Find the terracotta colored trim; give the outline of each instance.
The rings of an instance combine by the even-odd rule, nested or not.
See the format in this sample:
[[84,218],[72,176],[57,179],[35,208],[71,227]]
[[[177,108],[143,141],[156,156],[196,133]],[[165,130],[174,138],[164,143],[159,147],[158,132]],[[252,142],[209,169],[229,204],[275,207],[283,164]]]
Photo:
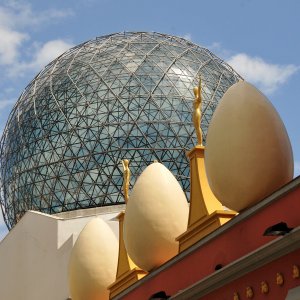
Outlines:
[[299,176],[257,204],[242,212],[234,218],[210,234],[202,239],[198,242],[176,256],[155,270],[151,272],[146,276],[137,282],[121,293],[116,297],[112,300],[116,300],[120,299],[146,282],[160,273],[174,265],[197,250],[202,246],[214,239],[243,221],[254,215],[259,211],[265,208],[276,201],[280,200],[284,196],[294,190],[300,187],[300,176]]
[[278,238],[228,265],[209,276],[201,280],[170,298],[170,299],[183,300],[183,299],[196,300],[237,279],[275,260],[300,248],[300,227],[298,227],[287,235]]

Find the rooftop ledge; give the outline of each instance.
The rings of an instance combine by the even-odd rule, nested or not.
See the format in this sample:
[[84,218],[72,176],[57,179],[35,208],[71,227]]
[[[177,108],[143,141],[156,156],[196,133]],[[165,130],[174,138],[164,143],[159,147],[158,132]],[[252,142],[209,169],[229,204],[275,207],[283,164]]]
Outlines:
[[[300,247],[300,227],[298,227],[283,237],[262,237],[263,231],[259,230],[261,243],[257,246],[227,263],[221,270],[216,271],[212,271],[198,279],[198,281],[188,285],[189,286],[186,290],[187,285],[173,294],[172,299],[192,299],[193,293],[197,293],[197,298],[210,292],[212,287],[216,288],[216,285],[221,286],[243,275],[248,272],[252,271],[273,260],[291,252]],[[257,204],[243,211],[231,220],[178,255],[150,273],[121,293],[112,299],[121,299],[140,287],[144,286],[156,277],[174,267],[187,257],[192,255],[196,252],[204,254],[203,247],[216,241],[230,231],[243,226],[243,223],[248,221],[253,223],[253,217],[259,214],[267,219],[269,207],[278,204],[279,200],[289,198],[284,196],[291,193],[300,187],[300,175],[293,180]],[[288,204],[284,203],[284,208],[293,210]],[[285,216],[283,211],[283,219],[290,216]],[[274,224],[272,220],[270,225]],[[279,214],[281,212],[276,210]]]

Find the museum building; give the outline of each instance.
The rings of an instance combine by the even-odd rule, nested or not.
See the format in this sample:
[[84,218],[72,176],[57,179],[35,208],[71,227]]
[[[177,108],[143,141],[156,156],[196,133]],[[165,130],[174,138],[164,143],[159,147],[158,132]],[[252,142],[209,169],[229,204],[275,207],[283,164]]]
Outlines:
[[74,300],[130,299],[273,299],[300,300],[300,264],[299,211],[300,177],[293,179],[293,155],[287,132],[276,110],[262,93],[245,81],[227,64],[208,50],[182,38],[158,33],[136,32],[123,32],[100,37],[77,46],[67,51],[44,68],[23,91],[10,114],[0,142],[0,203],[5,222],[10,231],[0,244],[0,298],[11,300],[19,299]]

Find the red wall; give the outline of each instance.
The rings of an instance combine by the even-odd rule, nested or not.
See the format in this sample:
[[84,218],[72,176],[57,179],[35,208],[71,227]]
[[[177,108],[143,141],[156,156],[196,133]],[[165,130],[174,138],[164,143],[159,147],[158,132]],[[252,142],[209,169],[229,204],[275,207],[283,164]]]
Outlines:
[[[239,293],[240,300],[247,299],[245,292],[247,286],[252,286],[254,293],[253,299],[258,300],[266,299],[275,300],[284,300],[286,297],[289,289],[293,288],[300,285],[300,278],[294,279],[292,275],[292,268],[294,264],[300,266],[300,249],[294,252],[248,274],[233,282],[202,298],[204,300],[232,300],[234,291]],[[262,281],[268,282],[269,288],[269,294],[261,294],[260,285]],[[284,284],[280,286],[276,284],[276,275],[278,271],[284,275]]]
[[[287,223],[289,227],[296,227],[300,225],[299,210],[300,212],[300,186],[278,200],[272,202],[269,206],[265,207],[253,215],[232,227],[204,245],[200,247],[194,252],[151,278],[122,298],[123,299],[147,299],[153,294],[163,289],[169,295],[173,295],[180,290],[184,289],[203,278],[212,273],[217,264],[226,265],[274,239],[273,237],[266,237],[262,235],[265,229],[270,226],[282,221]],[[242,288],[244,281],[241,281],[236,287]],[[206,298],[205,299],[224,299],[226,298]],[[253,278],[255,278],[257,272],[253,272]],[[231,293],[228,299],[233,299]],[[285,299],[283,298],[268,298],[271,299]],[[269,266],[267,266],[264,272],[268,270]],[[300,255],[298,261],[300,264]],[[265,273],[271,276],[271,273]]]

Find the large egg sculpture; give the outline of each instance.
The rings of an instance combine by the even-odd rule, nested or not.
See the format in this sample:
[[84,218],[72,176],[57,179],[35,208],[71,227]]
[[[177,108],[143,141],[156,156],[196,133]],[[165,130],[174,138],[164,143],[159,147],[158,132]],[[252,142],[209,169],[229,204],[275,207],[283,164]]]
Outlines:
[[290,141],[283,123],[275,109],[265,96],[252,85],[244,81],[240,81],[229,88],[221,100],[214,114],[208,130],[205,153],[205,163],[207,175],[211,189],[217,198],[226,206],[236,211],[240,211],[258,202],[288,182],[293,178],[293,156]]
[[163,165],[159,163],[153,163],[146,168],[139,177],[133,189],[127,204],[124,221],[124,241],[128,254],[138,267],[144,270],[149,271],[159,266],[174,256],[178,254],[178,243],[175,239],[187,229],[188,215],[188,205],[185,195],[176,179],[168,169]]
[[116,275],[118,255],[118,241],[111,229],[101,218],[95,218],[86,225],[80,234],[72,250],[69,265],[69,286],[72,300],[109,300],[109,292],[106,288],[115,281]]

